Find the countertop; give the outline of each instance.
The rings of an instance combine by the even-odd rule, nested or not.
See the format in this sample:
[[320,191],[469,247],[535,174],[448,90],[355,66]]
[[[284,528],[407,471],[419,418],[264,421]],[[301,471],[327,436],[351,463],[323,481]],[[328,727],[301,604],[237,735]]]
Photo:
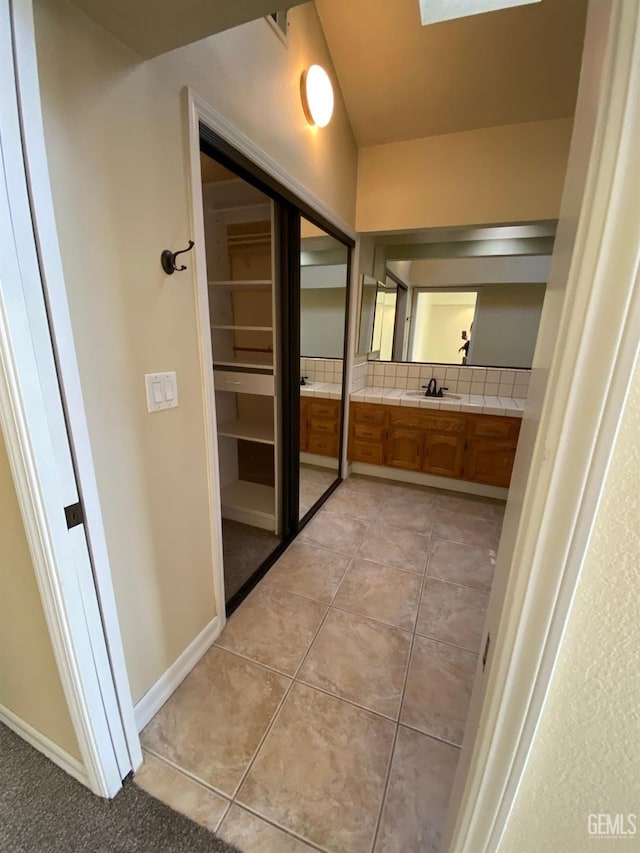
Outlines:
[[448,395],[442,398],[417,396],[415,391],[368,386],[361,390],[351,393],[350,400],[354,402],[362,402],[436,409],[447,411],[455,411],[470,412],[513,417],[522,417],[526,400],[518,398],[485,396],[472,394]]
[[329,383],[312,381],[300,387],[300,395],[304,397],[318,397],[332,399],[342,399],[342,385],[339,383]]

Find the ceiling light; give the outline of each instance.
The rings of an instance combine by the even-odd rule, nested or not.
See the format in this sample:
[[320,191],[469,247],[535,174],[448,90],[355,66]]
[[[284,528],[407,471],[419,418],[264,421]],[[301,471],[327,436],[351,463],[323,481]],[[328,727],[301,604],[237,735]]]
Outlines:
[[426,25],[448,20],[490,12],[518,6],[528,5],[540,2],[540,0],[419,0],[422,24]]
[[333,88],[328,74],[321,66],[313,64],[302,74],[301,83],[301,95],[304,112],[308,122],[312,125],[324,127],[328,124],[332,116],[334,103]]

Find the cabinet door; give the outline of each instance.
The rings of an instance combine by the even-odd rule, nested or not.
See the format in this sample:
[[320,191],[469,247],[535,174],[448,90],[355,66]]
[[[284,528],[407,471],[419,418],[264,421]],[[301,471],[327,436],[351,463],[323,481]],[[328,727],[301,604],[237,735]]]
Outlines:
[[473,481],[490,485],[509,487],[516,449],[516,442],[512,441],[505,442],[487,439],[471,439],[469,443],[464,462],[464,478]]
[[424,436],[421,432],[399,428],[388,430],[385,446],[385,465],[408,470],[420,470],[421,465]]
[[444,434],[433,434],[427,433],[425,437],[422,470],[427,473],[456,478],[460,478],[462,473],[465,441],[463,436]]

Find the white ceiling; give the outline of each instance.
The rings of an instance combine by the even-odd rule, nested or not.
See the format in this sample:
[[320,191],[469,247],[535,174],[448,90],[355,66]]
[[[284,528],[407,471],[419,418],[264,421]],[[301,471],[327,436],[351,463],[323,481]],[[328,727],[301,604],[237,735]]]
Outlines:
[[579,76],[587,0],[550,0],[422,27],[418,0],[315,0],[357,141],[360,147],[498,125],[573,116]]

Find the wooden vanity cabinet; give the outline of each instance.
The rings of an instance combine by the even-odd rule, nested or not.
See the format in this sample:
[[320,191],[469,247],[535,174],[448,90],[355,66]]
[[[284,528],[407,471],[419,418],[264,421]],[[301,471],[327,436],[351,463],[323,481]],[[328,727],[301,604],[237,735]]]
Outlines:
[[438,410],[429,410],[364,403],[352,403],[350,409],[349,446],[348,457],[350,461],[380,465],[504,487],[509,486],[520,426],[520,419],[471,413],[448,413]]
[[424,436],[421,431],[408,429],[400,427],[392,427],[387,432],[384,444],[384,464],[388,466],[408,470],[416,471],[420,470],[424,441]]
[[300,449],[309,453],[337,458],[339,454],[340,422],[340,415],[341,401],[322,398],[310,398],[300,397]]

